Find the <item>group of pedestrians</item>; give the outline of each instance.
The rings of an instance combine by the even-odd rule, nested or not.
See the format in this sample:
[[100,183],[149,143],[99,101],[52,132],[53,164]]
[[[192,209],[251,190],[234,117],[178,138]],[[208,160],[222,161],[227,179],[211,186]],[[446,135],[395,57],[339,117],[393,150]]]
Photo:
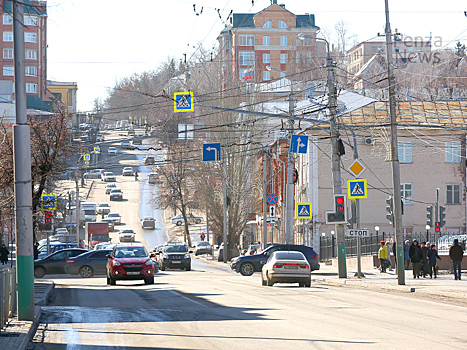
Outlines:
[[[407,250],[406,259],[406,268],[412,263],[413,279],[422,277],[426,278],[428,274],[431,278],[437,278],[437,273],[438,269],[437,264],[437,260],[442,260],[436,249],[436,245],[424,242],[420,246],[418,240],[413,240],[412,244],[407,248],[409,242],[408,239],[405,243],[404,249],[405,253]],[[407,254],[409,259],[407,261]]]

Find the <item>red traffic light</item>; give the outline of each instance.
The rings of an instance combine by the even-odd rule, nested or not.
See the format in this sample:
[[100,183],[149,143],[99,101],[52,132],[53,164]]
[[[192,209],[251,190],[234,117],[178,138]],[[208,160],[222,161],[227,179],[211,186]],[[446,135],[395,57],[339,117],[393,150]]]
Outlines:
[[440,222],[436,222],[435,225],[435,232],[440,232]]
[[45,214],[46,219],[47,218],[51,218],[52,216],[52,212],[46,211]]
[[336,196],[336,203],[341,205],[342,204],[344,203],[344,197],[342,196]]

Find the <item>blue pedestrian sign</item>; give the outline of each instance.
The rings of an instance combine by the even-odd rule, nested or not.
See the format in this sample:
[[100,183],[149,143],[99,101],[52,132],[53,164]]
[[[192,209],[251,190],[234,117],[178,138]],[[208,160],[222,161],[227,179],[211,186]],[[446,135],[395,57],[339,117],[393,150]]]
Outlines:
[[221,159],[221,144],[219,143],[209,143],[207,144],[203,144],[203,161],[220,161]]
[[358,199],[367,198],[367,180],[365,179],[349,179],[347,182],[348,194],[348,198],[354,199]]
[[278,198],[276,194],[272,193],[270,193],[267,197],[267,203],[270,205],[274,205],[278,202]]
[[311,219],[312,217],[312,203],[296,203],[296,218],[299,219]]
[[57,208],[57,195],[55,194],[42,194],[41,197],[41,208],[43,209],[47,209],[56,210]]
[[300,135],[292,135],[291,141],[290,152],[293,153],[307,153],[308,140],[308,136]]
[[83,160],[86,161],[90,161],[90,154],[84,154],[83,156]]
[[174,94],[174,112],[194,112],[193,92],[177,92],[175,93]]
[[96,146],[94,148],[94,153],[96,154],[100,154],[100,147]]

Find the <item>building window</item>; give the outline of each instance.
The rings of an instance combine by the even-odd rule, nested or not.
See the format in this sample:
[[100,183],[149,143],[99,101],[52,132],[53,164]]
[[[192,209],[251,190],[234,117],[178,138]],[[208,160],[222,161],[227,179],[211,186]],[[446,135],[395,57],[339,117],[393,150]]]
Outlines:
[[272,20],[268,21],[265,23],[264,24],[262,27],[265,28],[272,28],[272,21],[270,21]]
[[14,66],[3,66],[3,75],[6,76],[14,76]]
[[37,43],[37,33],[24,32],[24,41],[26,42],[33,43]]
[[461,161],[461,142],[446,142],[445,145],[445,162],[448,163],[460,163]]
[[270,63],[270,54],[263,54],[263,63]]
[[263,71],[263,80],[265,81],[269,81],[270,79],[270,71]]
[[413,158],[412,143],[410,142],[398,142],[398,146],[399,160],[402,163],[411,163],[413,162]]
[[287,24],[284,22],[280,20],[278,22],[278,27],[281,28],[288,28]]
[[11,14],[4,14],[3,17],[3,24],[5,25],[9,25],[13,24],[13,18]]
[[24,15],[24,24],[26,25],[37,26],[37,17],[35,16],[28,15]]
[[26,66],[25,69],[25,75],[28,76],[37,76],[37,67],[30,66]]
[[412,184],[410,183],[401,183],[400,186],[401,193],[401,197],[404,203],[404,205],[412,205],[413,203],[413,195]]
[[13,49],[11,48],[4,48],[3,51],[3,58],[6,59],[12,59],[14,58],[13,53]]
[[460,198],[461,190],[461,185],[459,184],[449,184],[451,185],[446,185],[446,204],[461,204],[461,196]]
[[281,79],[286,77],[286,72],[282,71],[281,70],[280,75]]
[[254,65],[254,52],[252,51],[240,51],[239,53],[239,57],[240,65]]
[[37,60],[37,50],[31,49],[26,49],[25,52],[25,59],[36,60]]
[[270,44],[270,36],[263,36],[263,45],[265,46],[269,46]]
[[288,44],[288,37],[286,36],[281,36],[281,46],[287,46]]
[[238,45],[241,46],[254,46],[254,35],[239,35]]
[[13,42],[13,32],[8,31],[4,31],[3,34],[3,41],[6,42]]
[[26,83],[26,93],[37,93],[37,84],[31,83]]
[[280,57],[280,63],[282,64],[286,64],[288,61],[288,54],[281,54]]

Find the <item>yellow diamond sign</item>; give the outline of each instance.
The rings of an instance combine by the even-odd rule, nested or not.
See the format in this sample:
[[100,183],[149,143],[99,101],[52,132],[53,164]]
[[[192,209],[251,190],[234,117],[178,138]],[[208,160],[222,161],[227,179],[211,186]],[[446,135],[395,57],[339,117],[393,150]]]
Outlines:
[[364,171],[366,168],[357,158],[348,169],[355,177],[359,177]]

